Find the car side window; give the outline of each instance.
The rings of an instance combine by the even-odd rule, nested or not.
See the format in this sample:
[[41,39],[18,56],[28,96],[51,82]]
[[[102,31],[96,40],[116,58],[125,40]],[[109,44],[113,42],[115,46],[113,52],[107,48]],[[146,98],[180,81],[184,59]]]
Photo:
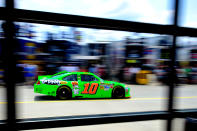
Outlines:
[[64,81],[77,81],[77,74],[71,74],[73,75],[69,75],[63,78]]
[[81,81],[97,81],[99,80],[92,75],[86,75],[82,74],[81,77]]

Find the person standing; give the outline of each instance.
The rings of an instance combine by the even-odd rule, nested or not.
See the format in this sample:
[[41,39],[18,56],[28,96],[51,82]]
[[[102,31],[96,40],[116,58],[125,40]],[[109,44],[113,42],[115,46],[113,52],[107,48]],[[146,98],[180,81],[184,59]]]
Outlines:
[[140,70],[140,68],[135,66],[133,68],[132,65],[129,69],[129,70],[131,81],[132,84],[136,84],[136,75]]

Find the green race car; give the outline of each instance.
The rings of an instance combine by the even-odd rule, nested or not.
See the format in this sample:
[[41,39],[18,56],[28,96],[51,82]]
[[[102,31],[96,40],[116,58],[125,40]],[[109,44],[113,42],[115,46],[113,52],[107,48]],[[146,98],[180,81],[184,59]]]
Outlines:
[[129,98],[130,96],[130,88],[128,87],[124,84],[116,82],[110,81],[106,81],[94,74],[89,72],[68,72],[64,71],[53,75],[49,75],[39,76],[37,81],[34,85],[34,91],[35,93],[39,93],[57,97],[59,99],[84,98]]

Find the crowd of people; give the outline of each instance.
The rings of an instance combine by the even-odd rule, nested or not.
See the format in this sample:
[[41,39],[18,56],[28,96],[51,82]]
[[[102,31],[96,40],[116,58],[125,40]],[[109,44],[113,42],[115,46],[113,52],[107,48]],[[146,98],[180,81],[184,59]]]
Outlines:
[[18,76],[16,82],[19,83],[23,83],[29,85],[31,85],[37,80],[38,76],[43,75],[52,75],[59,72],[63,71],[74,72],[91,72],[98,75],[99,76],[104,79],[106,78],[106,74],[107,74],[105,66],[97,65],[93,65],[88,67],[84,66],[79,66],[74,64],[70,64],[58,66],[54,64],[38,64],[40,65],[32,64],[17,64],[17,74]]
[[178,83],[182,83],[193,84],[197,84],[197,64],[193,65],[195,66],[187,66],[179,68],[176,69],[177,73],[178,81]]
[[[182,66],[176,67],[176,71],[175,79],[176,84],[197,84],[197,64],[196,64],[192,66]],[[117,77],[119,81],[128,83],[133,84],[138,84],[136,81],[136,76],[143,70],[148,70],[138,66],[128,66],[122,68],[117,75]],[[171,79],[171,70],[169,67],[169,65],[162,65],[162,64],[150,69],[149,68],[149,73],[145,74],[147,75],[146,78],[149,79],[151,79],[147,77],[151,72],[151,76],[155,76],[156,77],[156,81],[163,84],[169,84]]]
[[[197,84],[197,64],[193,65],[195,66],[182,66],[176,67],[176,76],[175,80],[177,84]],[[155,73],[157,77],[159,82],[164,83],[168,83],[169,81],[170,70],[168,66],[166,65],[160,65],[155,71]]]
[[[80,66],[72,64],[63,65],[59,66],[51,64],[46,65],[42,64],[41,65],[29,64],[18,64],[17,67],[18,70],[17,83],[23,83],[32,85],[37,79],[38,75],[51,75],[61,71],[76,72],[78,71],[83,72],[91,72],[99,76],[104,79],[108,80],[112,80],[112,79],[107,70],[106,66],[102,65],[94,64],[90,66]],[[193,65],[195,66],[189,66],[177,67],[176,70],[176,83],[183,84],[197,84],[197,64]],[[128,66],[120,69],[115,76],[114,75],[116,81],[117,80],[121,82],[132,84],[137,84],[136,81],[136,74],[143,70],[145,70],[144,69],[137,66]],[[156,76],[158,82],[163,83],[169,83],[169,79],[170,71],[169,67],[166,65],[160,65],[156,68],[152,70],[151,69],[151,73]]]
[[136,79],[135,81],[136,77],[136,74],[142,69],[136,66],[128,66],[126,67],[125,67],[121,69],[120,70],[116,77],[118,78],[120,82],[124,82],[132,84],[136,84]]

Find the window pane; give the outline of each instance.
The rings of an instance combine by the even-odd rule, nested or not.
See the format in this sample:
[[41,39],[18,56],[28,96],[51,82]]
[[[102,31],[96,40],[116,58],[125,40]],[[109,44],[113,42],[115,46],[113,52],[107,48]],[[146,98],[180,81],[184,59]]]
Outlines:
[[81,80],[84,81],[97,81],[97,80],[94,76],[90,75],[81,75]]
[[197,42],[196,44],[197,38],[193,37],[178,37],[177,59],[177,77],[178,82],[177,87],[179,87],[180,88],[176,88],[177,93],[176,100],[177,104],[177,109],[196,108],[197,108],[197,100],[196,102],[197,96],[197,90],[196,86],[197,82]]
[[[1,116],[0,114],[0,120],[5,120],[6,118],[6,88],[5,87],[1,85],[0,89],[0,95],[1,93],[0,98],[0,112]],[[3,83],[1,80],[1,84]],[[1,75],[2,77],[2,74]]]
[[81,75],[81,81],[88,81],[88,80],[87,77],[88,79],[87,75]]
[[5,0],[0,0],[0,7],[5,7]]
[[81,80],[84,81],[98,81],[98,79],[91,75],[81,75]]
[[[165,105],[167,101],[167,94],[168,89],[166,84],[168,76],[169,54],[168,50],[171,44],[172,37],[164,35],[119,31],[84,28],[56,26],[18,22],[14,22],[18,26],[17,39],[20,46],[16,53],[18,58],[18,66],[22,68],[25,78],[21,85],[17,85],[17,103],[20,111],[18,117],[21,118],[28,118],[62,116],[97,114],[146,111],[166,110]],[[56,89],[58,89],[59,85],[46,85],[38,90],[47,91],[43,93],[34,92],[34,88],[33,84],[39,85],[40,83],[36,83],[34,79],[38,76],[43,76],[46,80],[52,75],[63,71],[76,72],[91,72],[103,79],[102,84],[105,86],[99,86],[95,94],[94,95],[98,93],[98,98],[105,98],[96,100],[82,98],[93,96],[93,94],[89,95],[81,93],[87,91],[89,94],[91,85],[88,86],[78,82],[73,84],[78,84],[78,93],[72,84],[70,88],[73,92],[73,98],[80,98],[71,100],[59,101],[56,97]],[[131,98],[118,100],[116,99],[111,99],[112,90],[115,86],[109,82],[117,82],[125,84],[125,91],[131,94]],[[83,79],[89,81],[94,80],[91,75]],[[26,74],[26,68],[30,69],[30,75]],[[82,88],[86,86],[86,89]]]
[[36,0],[17,0],[17,8],[23,9],[34,10],[44,11],[49,12],[53,12],[67,14],[69,14],[87,16],[105,18],[115,19],[122,20],[133,21],[144,22],[162,24],[168,24],[172,23],[170,21],[171,15],[173,11],[169,8],[169,3],[168,5],[169,0],[164,0],[160,1],[156,0],[115,0],[93,0],[95,1],[89,0],[74,0],[70,1],[64,0],[59,0],[54,3],[54,1],[52,0],[44,0],[40,1]]
[[181,19],[180,24],[181,26],[188,27],[197,28],[197,16],[196,18],[197,9],[195,5],[197,4],[197,1],[195,0],[185,0],[183,1],[184,0],[180,1],[182,2],[181,6],[182,8],[180,9],[182,9],[180,13],[182,13],[182,15],[180,15],[181,18],[180,21]]
[[[0,118],[0,120],[6,119],[6,100],[7,102],[6,97],[6,89],[4,85],[4,70],[3,63],[2,59],[3,61],[3,56],[2,45],[4,37],[4,31],[2,25],[5,21],[1,21],[0,19],[0,115],[1,113]],[[0,2],[4,2],[2,1],[0,1]]]
[[68,81],[77,81],[77,74],[73,74],[75,75],[70,75],[65,77],[64,79],[63,77],[63,80]]

